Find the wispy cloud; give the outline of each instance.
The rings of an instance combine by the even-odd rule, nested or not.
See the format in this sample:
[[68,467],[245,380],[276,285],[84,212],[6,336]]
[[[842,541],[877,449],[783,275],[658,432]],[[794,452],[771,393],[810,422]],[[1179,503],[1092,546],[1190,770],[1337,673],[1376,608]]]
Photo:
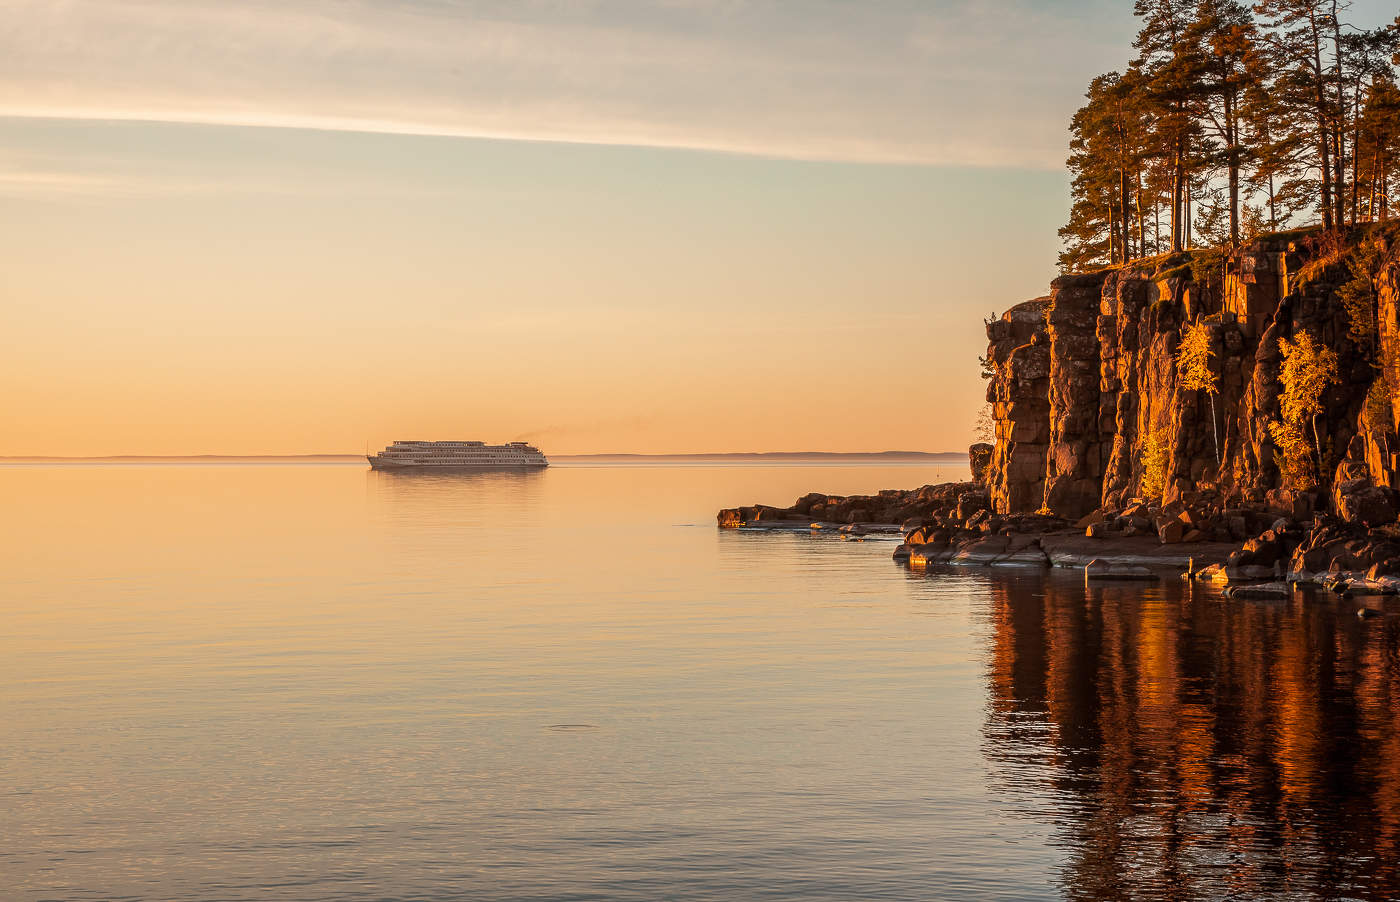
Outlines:
[[1085,79],[1114,48],[1126,16],[1119,4],[1096,0],[1067,10],[1059,3],[901,0],[765,0],[500,0],[494,3],[441,0],[245,0],[235,3],[201,0],[0,0],[0,115],[232,124],[690,148],[800,159],[1050,168],[1061,165],[1064,121]]
[[[316,195],[341,196],[345,186],[338,182],[246,172],[240,173],[220,172],[217,177],[134,165],[132,159],[65,152],[42,157],[17,159],[0,156],[0,197],[36,197],[79,200],[95,198],[250,194],[300,196]],[[434,195],[429,188],[416,189],[402,183],[384,184],[358,179],[355,185],[357,196],[364,197],[373,195],[390,196],[401,199],[414,193],[425,197]]]
[[123,191],[123,184],[90,174],[22,168],[12,168],[0,163],[0,196],[9,196],[33,194],[70,194],[86,196],[96,193],[118,193]]

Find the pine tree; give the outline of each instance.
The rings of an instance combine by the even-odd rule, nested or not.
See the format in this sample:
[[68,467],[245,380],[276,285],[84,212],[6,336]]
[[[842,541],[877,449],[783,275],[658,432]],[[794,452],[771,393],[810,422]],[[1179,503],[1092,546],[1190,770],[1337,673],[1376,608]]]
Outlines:
[[1094,78],[1086,95],[1087,102],[1075,115],[1071,124],[1071,155],[1067,162],[1073,175],[1072,190],[1074,201],[1069,222],[1059,232],[1067,247],[1060,257],[1061,267],[1069,271],[1104,261],[1109,264],[1125,262],[1141,251],[1142,229],[1131,228],[1135,219],[1140,221],[1140,210],[1134,199],[1141,162],[1141,145],[1144,117],[1137,100],[1136,77],[1131,71],[1127,77],[1113,72]]
[[1250,9],[1235,0],[1200,0],[1193,20],[1187,28],[1185,40],[1196,60],[1203,102],[1200,106],[1202,118],[1221,145],[1220,161],[1227,173],[1228,241],[1238,245],[1240,238],[1241,170],[1245,160],[1243,117],[1244,96],[1253,85],[1262,80],[1263,61],[1256,49],[1258,34]]
[[1194,52],[1187,34],[1197,6],[1193,0],[1135,0],[1134,11],[1144,22],[1133,44],[1140,54],[1134,66],[1142,72],[1144,94],[1155,109],[1150,140],[1156,156],[1164,162],[1169,174],[1168,200],[1171,251],[1179,251],[1190,244],[1190,187],[1199,149],[1195,146],[1200,134],[1194,109],[1200,98],[1201,55]]
[[1249,86],[1245,93],[1243,115],[1252,165],[1245,181],[1251,193],[1261,195],[1261,211],[1269,231],[1279,231],[1299,214],[1315,206],[1319,183],[1307,174],[1306,161],[1310,146],[1310,137],[1298,123],[1287,118],[1270,81],[1262,81]]
[[[1354,219],[1381,220],[1388,218],[1390,203],[1389,189],[1392,179],[1400,181],[1400,91],[1397,87],[1395,66],[1400,66],[1400,15],[1391,26],[1356,36],[1353,51],[1358,59],[1357,68],[1362,74],[1357,83],[1353,178]],[[1361,85],[1366,80],[1363,97]]]
[[1378,80],[1369,90],[1358,122],[1357,135],[1357,184],[1359,188],[1358,212],[1368,221],[1386,220],[1389,216],[1391,183],[1400,182],[1400,91],[1393,82]]
[[1060,233],[1065,245],[1059,261],[1065,271],[1119,263],[1167,250],[1182,251],[1203,238],[1212,245],[1238,246],[1244,237],[1290,227],[1314,209],[1328,231],[1390,214],[1400,180],[1400,97],[1395,66],[1400,65],[1400,17],[1389,27],[1365,32],[1341,21],[1347,0],[1259,0],[1252,12],[1241,0],[1135,0],[1134,11],[1142,23],[1133,45],[1138,53],[1126,70],[1094,78],[1071,124],[1072,209]]
[[1396,30],[1389,28],[1381,28],[1372,30],[1348,33],[1342,36],[1342,48],[1348,74],[1344,112],[1351,140],[1350,203],[1350,220],[1353,225],[1361,220],[1362,192],[1361,168],[1362,164],[1361,130],[1363,126],[1364,112],[1374,89],[1385,84],[1393,84],[1394,72],[1391,63],[1391,55],[1396,52]]
[[1334,165],[1342,115],[1337,103],[1342,52],[1337,45],[1341,31],[1335,15],[1347,5],[1334,0],[1260,0],[1255,7],[1256,13],[1269,19],[1265,43],[1269,66],[1276,74],[1271,88],[1286,120],[1309,124],[1314,142],[1306,164],[1315,167],[1320,175],[1320,208],[1324,228],[1331,229],[1342,224],[1340,169]]

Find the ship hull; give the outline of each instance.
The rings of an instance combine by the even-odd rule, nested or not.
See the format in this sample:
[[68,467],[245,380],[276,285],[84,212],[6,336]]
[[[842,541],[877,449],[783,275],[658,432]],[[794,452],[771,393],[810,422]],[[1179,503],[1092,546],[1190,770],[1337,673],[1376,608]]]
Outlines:
[[449,472],[499,470],[539,470],[549,467],[548,462],[513,463],[509,462],[483,462],[479,463],[404,461],[381,458],[375,455],[371,455],[366,458],[373,470],[400,472]]

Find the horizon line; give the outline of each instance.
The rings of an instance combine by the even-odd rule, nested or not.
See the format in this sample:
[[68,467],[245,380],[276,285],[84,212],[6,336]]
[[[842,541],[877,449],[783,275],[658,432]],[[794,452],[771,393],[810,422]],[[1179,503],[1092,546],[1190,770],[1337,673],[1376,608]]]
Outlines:
[[[857,457],[956,458],[966,457],[966,452],[936,451],[883,450],[850,452],[828,451],[749,451],[652,453],[628,452],[591,452],[553,455],[553,459],[648,458],[668,458],[672,459],[729,457],[820,457],[853,458]],[[100,455],[0,455],[0,461],[124,461],[181,460],[298,460],[321,459],[364,460],[366,455],[359,453],[330,452],[324,453],[281,454],[275,453],[249,454],[122,454]]]

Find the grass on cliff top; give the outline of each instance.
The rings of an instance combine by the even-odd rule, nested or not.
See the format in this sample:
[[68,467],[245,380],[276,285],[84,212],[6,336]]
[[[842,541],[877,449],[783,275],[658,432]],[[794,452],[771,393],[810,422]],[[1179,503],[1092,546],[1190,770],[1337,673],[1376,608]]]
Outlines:
[[1284,240],[1295,241],[1322,232],[1323,228],[1319,223],[1290,229],[1282,230],[1275,232],[1261,233],[1251,241],[1266,241],[1272,243],[1277,243]]
[[1333,232],[1324,232],[1320,229],[1315,229],[1302,237],[1301,243],[1312,255],[1296,273],[1290,277],[1290,287],[1301,287],[1325,278],[1333,279],[1349,277],[1348,268],[1342,266],[1357,257],[1358,249],[1363,245],[1381,238],[1392,244],[1400,239],[1400,222],[1379,222],[1362,224]]
[[[1191,248],[1183,251],[1171,251],[1131,260],[1125,263],[1084,270],[1081,275],[1117,270],[1133,270],[1145,273],[1152,279],[1157,280],[1189,276],[1193,268],[1198,272],[1205,266],[1219,264],[1226,252],[1224,245]],[[1276,246],[1310,241],[1322,247],[1325,243],[1325,233],[1320,225],[1314,224],[1272,232],[1261,233],[1247,240],[1245,246],[1257,243]],[[1344,230],[1339,234],[1342,247],[1353,246],[1362,239],[1382,234],[1400,241],[1400,221],[1379,223],[1365,223]]]

